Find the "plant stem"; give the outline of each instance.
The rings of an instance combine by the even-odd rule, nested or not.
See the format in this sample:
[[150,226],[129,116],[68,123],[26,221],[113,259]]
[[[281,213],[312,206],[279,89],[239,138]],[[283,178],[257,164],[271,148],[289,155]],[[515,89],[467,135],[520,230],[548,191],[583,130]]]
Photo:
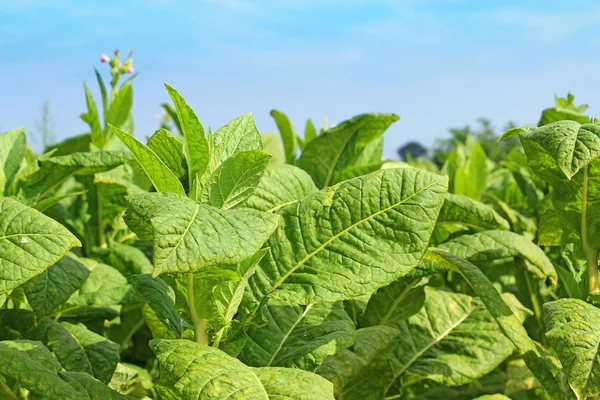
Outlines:
[[1,389],[7,394],[9,398],[16,400],[18,400],[18,398],[12,390],[0,379],[0,389]]
[[590,248],[588,241],[587,230],[587,203],[588,181],[588,164],[584,168],[584,173],[582,193],[581,229],[581,237],[583,250],[586,256],[588,272],[589,290],[590,293],[599,292],[598,279],[598,250],[596,249]]
[[213,347],[218,348],[223,334],[224,333],[226,328],[224,327],[222,328],[221,328],[215,336],[213,343]]
[[195,303],[194,292],[194,274],[191,272],[189,272],[187,278],[188,300],[188,304],[190,311],[190,315],[194,328],[195,337],[195,341],[200,344],[208,345],[208,338],[206,326],[206,320],[202,319],[198,316]]

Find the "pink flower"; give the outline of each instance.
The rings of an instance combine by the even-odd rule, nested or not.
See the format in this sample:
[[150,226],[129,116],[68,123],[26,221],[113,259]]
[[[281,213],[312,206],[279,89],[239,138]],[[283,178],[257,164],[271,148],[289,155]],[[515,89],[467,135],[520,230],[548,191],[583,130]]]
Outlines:
[[106,54],[102,53],[100,57],[100,61],[103,63],[111,61],[110,60],[110,56],[109,58]]
[[134,68],[133,65],[130,65],[127,70],[128,75],[129,74],[132,74],[134,72]]

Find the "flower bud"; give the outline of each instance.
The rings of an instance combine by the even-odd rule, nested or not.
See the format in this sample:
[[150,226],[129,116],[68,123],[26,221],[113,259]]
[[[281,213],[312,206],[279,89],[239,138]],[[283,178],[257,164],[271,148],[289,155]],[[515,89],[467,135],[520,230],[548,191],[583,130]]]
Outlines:
[[132,74],[134,72],[134,68],[133,65],[130,65],[127,70],[128,75],[129,74]]
[[102,53],[100,57],[100,61],[103,63],[111,61],[110,60],[110,56],[109,58],[106,54]]

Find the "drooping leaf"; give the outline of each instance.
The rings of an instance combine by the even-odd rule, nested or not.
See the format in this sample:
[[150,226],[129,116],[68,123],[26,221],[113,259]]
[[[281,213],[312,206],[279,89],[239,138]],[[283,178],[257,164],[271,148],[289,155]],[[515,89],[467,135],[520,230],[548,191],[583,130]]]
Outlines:
[[284,302],[271,301],[265,308],[265,316],[268,324],[260,327],[252,326],[247,331],[248,341],[238,358],[247,365],[258,367],[269,367],[274,366],[299,368],[304,370],[313,371],[321,364],[326,357],[352,345],[354,341],[354,324],[344,310],[341,302],[312,304],[305,306],[290,305]]
[[437,225],[444,224],[461,224],[475,230],[491,230],[496,229],[505,230],[509,229],[509,223],[489,206],[472,199],[466,196],[448,193],[446,196],[437,221]]
[[126,400],[131,398],[121,394],[113,390],[100,381],[88,374],[77,371],[70,371],[68,372],[60,372],[59,375],[63,380],[71,385],[74,389],[86,394],[90,400]]
[[173,331],[178,338],[182,337],[181,317],[175,309],[175,295],[172,289],[160,278],[154,278],[149,274],[143,274],[132,276],[132,284],[144,301],[155,312],[158,319],[166,326]]
[[317,188],[311,178],[304,170],[291,165],[282,165],[267,170],[264,174],[252,196],[247,201],[246,206],[262,211],[266,211],[273,212],[280,208],[316,192]]
[[147,146],[142,143],[132,136],[121,130],[113,126],[110,127],[118,137],[132,152],[138,161],[140,165],[158,192],[171,192],[185,195],[184,189],[175,173],[162,161],[158,155]]
[[168,166],[178,178],[182,178],[187,172],[187,165],[184,153],[184,145],[181,140],[166,129],[158,129],[148,140],[147,146],[162,160],[164,164]]
[[84,265],[80,263],[74,255],[67,254],[55,264],[51,266],[43,272],[27,282],[23,287],[27,296],[29,303],[39,318],[50,315],[54,309],[69,299],[72,294],[81,287],[88,277],[90,272]]
[[160,395],[168,400],[214,399],[267,400],[273,397],[287,399],[310,400],[333,400],[332,384],[313,374],[296,369],[276,368],[250,368],[239,361],[214,348],[183,340],[151,340],[150,345],[159,360],[161,374],[156,386]]
[[62,258],[70,248],[81,245],[78,239],[65,228],[50,218],[37,211],[9,198],[0,198],[0,295],[4,294],[43,272]]
[[409,272],[417,265],[426,248],[446,190],[446,178],[416,169],[387,169],[347,181],[314,194],[279,209],[277,213],[282,219],[277,229],[266,244],[271,249],[261,262],[261,268],[251,277],[250,286],[256,298],[261,299],[268,295],[301,304],[343,300],[369,293],[390,283]]
[[579,399],[593,398],[600,393],[600,377],[597,372],[600,367],[600,356],[599,352],[600,340],[600,309],[583,301],[576,299],[563,299],[543,304],[545,325],[547,330],[546,337],[552,347],[556,352],[568,376],[569,384]]
[[277,216],[253,210],[220,210],[213,207],[201,204],[185,197],[169,193],[150,193],[128,198],[129,206],[128,213],[125,217],[128,226],[143,239],[154,238],[154,275],[169,272],[185,272],[196,271],[206,266],[222,264],[235,264],[256,253],[275,228],[277,223]]
[[269,162],[270,157],[268,153],[263,150],[251,150],[237,153],[223,162],[215,171],[206,183],[202,195],[202,201],[218,208],[225,209],[236,208],[242,206],[247,199],[253,194]]
[[391,124],[400,118],[394,114],[363,114],[341,123],[307,144],[296,164],[310,174],[318,188],[325,188],[337,183],[334,179],[334,175],[355,164],[363,149],[371,142],[380,137]]
[[107,383],[109,382],[120,358],[119,349],[119,345],[89,330],[82,325],[76,325],[65,322],[61,323],[77,340],[85,352],[92,367],[94,377],[102,382]]
[[278,110],[272,110],[270,114],[274,119],[278,128],[283,144],[286,162],[288,164],[294,164],[296,160],[296,137],[293,126],[290,121],[288,117],[282,112]]

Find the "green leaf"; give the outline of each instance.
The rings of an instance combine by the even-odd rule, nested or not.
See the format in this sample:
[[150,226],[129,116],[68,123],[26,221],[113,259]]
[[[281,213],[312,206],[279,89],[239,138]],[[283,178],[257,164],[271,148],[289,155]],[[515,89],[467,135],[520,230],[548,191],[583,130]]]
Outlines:
[[191,192],[194,181],[202,176],[207,169],[209,161],[212,156],[210,147],[202,125],[193,109],[188,105],[183,97],[171,86],[165,83],[166,88],[175,106],[182,132],[186,142],[185,149],[188,166],[189,186]]
[[311,119],[307,119],[304,132],[304,141],[305,145],[316,138],[317,136],[317,131]]
[[541,215],[538,225],[538,246],[560,246],[563,233],[561,225],[560,217],[554,208],[550,207]]
[[545,390],[552,396],[558,399],[568,399],[572,393],[570,389],[564,385],[560,377],[562,373],[556,366],[551,357],[543,353],[529,337],[524,327],[513,311],[506,303],[493,285],[480,269],[464,259],[446,251],[437,249],[431,249],[426,252],[424,257],[435,263],[442,264],[447,268],[457,272],[469,283],[474,291],[479,297],[498,324],[503,332],[522,356],[529,369],[542,384]]
[[326,357],[352,345],[354,341],[354,324],[344,310],[341,302],[312,304],[305,306],[290,305],[284,302],[272,301],[265,307],[264,313],[268,323],[264,326],[250,326],[247,333],[249,339],[238,358],[247,365],[258,367],[266,367],[275,366],[299,368],[304,370],[313,371],[321,364]]
[[131,399],[130,397],[123,395],[111,389],[101,382],[86,373],[74,371],[68,372],[59,372],[60,377],[74,388],[82,393],[86,393],[89,399],[90,400],[124,400]]
[[80,259],[87,267],[90,271],[89,276],[77,292],[72,295],[66,303],[70,306],[112,306],[122,304],[132,304],[138,302],[134,290],[125,277],[117,270],[107,265],[88,259]]
[[74,197],[87,193],[87,191],[80,191],[78,192],[72,192],[47,198],[42,200],[38,201],[31,205],[32,207],[41,212],[45,211],[52,206],[62,200],[67,198]]
[[113,243],[109,248],[104,248],[96,247],[92,249],[92,254],[106,264],[111,266],[119,271],[124,276],[128,278],[136,274],[144,274],[151,273],[153,268],[152,263],[139,248],[125,244],[119,243]]
[[148,147],[129,134],[111,125],[111,128],[119,138],[132,152],[138,161],[140,165],[158,192],[171,192],[185,195],[185,191],[178,178],[172,170],[161,160],[159,156]]
[[278,129],[280,133],[283,144],[286,162],[288,164],[294,164],[296,160],[296,138],[293,126],[290,121],[288,117],[282,112],[277,110],[272,110],[270,114],[274,119],[276,123]]
[[592,398],[600,394],[600,378],[597,372],[600,367],[600,357],[598,349],[600,345],[600,309],[583,301],[576,299],[563,299],[549,302],[543,305],[545,323],[547,330],[545,337],[556,352],[568,376],[569,384],[579,399]]
[[21,162],[23,161],[27,147],[24,128],[19,128],[8,132],[0,134],[0,196],[8,194],[8,190],[12,183],[15,176],[19,170]]
[[175,309],[175,295],[172,289],[160,278],[153,278],[147,273],[142,275],[134,275],[132,278],[132,284],[144,301],[156,314],[158,320],[170,329],[180,339],[182,335],[181,317]]
[[462,194],[477,200],[481,199],[481,193],[487,188],[488,180],[488,175],[487,158],[483,149],[479,143],[476,141],[470,150],[470,154],[467,164],[459,166],[454,177],[454,183],[453,192],[457,194]]
[[270,160],[269,165],[270,167],[286,165],[285,160],[285,156],[284,152],[279,135],[274,133],[261,134],[262,143],[262,147],[273,157]]
[[133,102],[133,92],[131,84],[123,84],[118,90],[117,94],[112,99],[105,115],[105,122],[107,130],[109,125],[119,128],[123,128],[129,116]]
[[156,384],[159,394],[167,400],[215,399],[266,400],[273,398],[279,398],[299,400],[333,400],[331,383],[313,374],[300,370],[280,368],[250,368],[239,361],[214,348],[183,340],[151,340],[150,345],[157,356],[160,366],[160,378]]
[[0,198],[0,296],[21,285],[30,279],[40,274],[63,257],[71,247],[82,246],[78,239],[60,224],[37,211],[9,198]]
[[363,315],[359,317],[360,325],[361,328],[378,325],[391,325],[406,319],[415,314],[420,310],[424,303],[425,299],[425,287],[422,283],[420,278],[402,278],[389,285],[378,290],[370,299]]
[[27,296],[28,301],[38,318],[50,315],[57,307],[69,299],[72,294],[82,286],[90,274],[90,271],[82,264],[78,260],[74,255],[67,254],[55,264],[51,266],[43,272],[27,282],[23,287]]
[[236,208],[242,206],[247,199],[251,196],[259,183],[268,164],[270,157],[268,153],[263,150],[251,150],[237,153],[223,162],[215,171],[208,180],[202,194],[202,201],[218,208],[225,209]]
[[35,317],[33,312],[25,309],[11,309],[0,309],[0,340],[24,339],[29,338],[29,332],[35,325]]
[[154,237],[154,276],[164,273],[173,272],[177,273],[195,271],[207,266],[222,264],[236,264],[257,252],[276,227],[277,216],[253,210],[220,210],[213,207],[201,204],[185,197],[169,193],[149,193],[128,198],[129,208],[125,218],[128,225],[141,238]]
[[334,179],[334,175],[355,164],[360,157],[363,149],[371,142],[379,138],[390,125],[400,118],[394,114],[363,114],[341,123],[307,144],[301,155],[295,164],[309,173],[319,188],[325,188],[337,183]]
[[52,351],[64,369],[68,371],[76,371],[93,374],[92,366],[82,346],[79,342],[64,326],[57,322],[48,318],[43,318],[38,324],[31,335],[32,338],[41,342]]
[[505,231],[491,230],[458,237],[439,245],[438,247],[457,255],[475,264],[488,261],[510,257],[519,257],[527,261],[527,265],[530,271],[541,279],[549,278],[552,282],[556,283],[557,279],[557,275],[552,263],[542,249],[537,246],[525,237],[510,231]]
[[260,263],[261,267],[251,278],[250,285],[256,298],[261,299],[267,295],[302,304],[343,300],[369,293],[392,282],[411,271],[419,262],[427,246],[446,191],[447,178],[417,169],[386,169],[336,185],[279,209],[277,213],[283,219],[266,244],[271,249]]
[[35,394],[51,399],[78,400],[86,400],[86,397],[80,394],[69,385],[58,377],[56,370],[49,361],[51,358],[51,353],[38,342],[22,341],[5,341],[0,343],[0,374],[14,380],[23,388]]
[[292,203],[314,193],[318,190],[311,178],[304,170],[290,165],[282,165],[266,170],[258,186],[246,203],[246,206],[262,211],[273,212],[282,207]]
[[94,377],[105,383],[109,382],[120,358],[119,345],[89,330],[84,325],[76,325],[65,322],[61,323],[77,340],[85,352],[91,364]]
[[80,118],[89,125],[90,129],[91,137],[91,141],[97,148],[102,149],[104,148],[106,138],[103,130],[100,124],[100,121],[96,104],[91,93],[88,88],[86,83],[84,83],[84,90],[86,99],[87,107],[87,113],[80,114]]
[[108,104],[108,97],[107,90],[101,75],[95,67],[94,70],[97,80],[101,93],[103,109],[103,113],[106,114],[106,112]]
[[147,146],[151,150],[162,160],[164,164],[168,166],[171,171],[180,179],[187,173],[187,168],[185,156],[183,150],[184,145],[181,140],[166,129],[159,129],[148,140]]
[[559,278],[559,283],[563,286],[567,293],[569,297],[578,299],[585,300],[586,294],[582,290],[579,284],[571,272],[557,264],[554,264],[556,270]]
[[515,127],[511,128],[504,132],[501,136],[497,141],[499,142],[515,136],[518,136],[526,134],[537,128],[536,126],[524,126],[520,127]]
[[556,107],[548,108],[543,111],[540,119],[537,126],[543,126],[559,121],[568,120],[577,122],[582,124],[590,122],[590,118],[586,115],[583,114],[578,110],[557,106]]
[[326,360],[317,372],[334,383],[337,396],[346,400],[357,399],[382,399],[398,378],[404,386],[425,379],[451,386],[463,385],[485,375],[496,367],[513,352],[513,347],[509,340],[505,337],[492,317],[484,308],[473,303],[470,296],[427,288],[425,306],[419,312],[408,319],[389,326],[374,326],[357,331],[357,339],[352,351],[344,350]]
[[447,193],[437,221],[437,225],[444,224],[460,224],[474,230],[491,230],[496,229],[505,230],[509,230],[509,223],[503,218],[491,207],[466,196],[462,195]]

